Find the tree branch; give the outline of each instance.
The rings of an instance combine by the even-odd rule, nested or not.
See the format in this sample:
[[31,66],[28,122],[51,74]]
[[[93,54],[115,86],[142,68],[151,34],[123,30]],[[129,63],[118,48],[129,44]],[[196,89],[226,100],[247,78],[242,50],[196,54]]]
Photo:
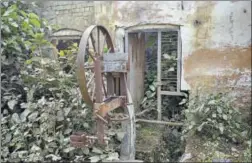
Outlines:
[[139,113],[136,113],[135,116],[140,116],[146,113],[147,112],[151,111],[152,110],[156,110],[153,108],[148,108],[150,109],[146,109]]

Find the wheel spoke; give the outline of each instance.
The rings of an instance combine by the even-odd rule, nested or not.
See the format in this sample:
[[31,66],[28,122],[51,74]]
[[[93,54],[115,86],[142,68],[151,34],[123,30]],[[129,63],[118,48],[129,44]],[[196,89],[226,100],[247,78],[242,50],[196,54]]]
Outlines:
[[92,101],[94,101],[95,89],[95,84],[94,84],[92,92]]
[[[102,77],[102,81],[103,91],[106,98],[107,98],[107,92],[105,87],[104,78],[103,79]],[[104,75],[102,76],[104,77]]]
[[103,52],[104,48],[106,42],[107,36],[105,33],[103,43],[101,51],[101,54],[103,54],[104,50]]
[[91,82],[92,82],[94,78],[94,73],[91,78],[87,84],[87,86],[88,88]]
[[92,33],[91,32],[90,37],[94,51],[95,52],[96,52],[95,41]]
[[90,64],[92,65],[85,65],[84,68],[87,69],[93,69],[94,68],[94,64]]

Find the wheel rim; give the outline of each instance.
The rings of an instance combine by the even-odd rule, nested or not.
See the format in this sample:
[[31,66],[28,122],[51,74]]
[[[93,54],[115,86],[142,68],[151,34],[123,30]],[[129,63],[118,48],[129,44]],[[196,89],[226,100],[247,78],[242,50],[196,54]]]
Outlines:
[[[95,100],[95,92],[94,75],[92,66],[94,66],[94,62],[96,58],[96,57],[101,56],[104,54],[104,47],[107,47],[108,50],[113,53],[114,51],[113,43],[108,31],[103,26],[99,25],[93,25],[89,27],[88,27],[83,34],[80,41],[79,48],[77,56],[77,79],[84,102],[88,105],[92,106]],[[103,84],[103,92],[104,98],[106,95],[106,78],[104,73],[103,76],[103,80],[102,78]],[[89,73],[90,75],[87,74]]]

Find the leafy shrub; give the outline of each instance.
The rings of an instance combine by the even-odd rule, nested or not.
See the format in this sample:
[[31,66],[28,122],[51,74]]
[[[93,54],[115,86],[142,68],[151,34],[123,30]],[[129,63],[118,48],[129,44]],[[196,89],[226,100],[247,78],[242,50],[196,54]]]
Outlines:
[[202,97],[197,96],[189,102],[188,109],[185,110],[186,121],[187,121],[184,131],[187,135],[191,135],[195,134],[202,135],[206,137],[215,139],[218,137],[222,136],[226,138],[235,142],[242,141],[246,138],[248,138],[248,131],[247,133],[248,126],[242,121],[241,117],[241,113],[236,109],[232,107],[230,98],[225,94],[220,93],[218,94],[213,94],[208,96]]
[[1,80],[2,84],[1,99],[1,113],[5,114],[10,113],[21,113],[24,109],[20,108],[20,103],[27,102],[26,92],[23,87],[23,83],[20,77],[20,69],[23,65],[25,60],[30,58],[32,53],[31,52],[37,47],[33,40],[36,37],[40,35],[46,36],[47,34],[51,32],[52,28],[45,19],[41,18],[37,15],[35,11],[36,7],[35,3],[27,3],[23,1],[13,0],[6,0],[1,2],[1,66]]
[[[64,71],[64,66],[67,64],[73,65],[75,60],[76,55],[73,54],[76,49],[72,49],[71,53],[65,57],[60,58],[59,61],[46,58],[44,47],[50,45],[46,38],[47,33],[51,27],[47,24],[46,20],[40,18],[30,7],[34,7],[34,5],[30,5],[20,1],[11,0],[9,1],[1,1],[1,18],[2,22],[1,31],[2,40],[1,44],[2,48],[1,54],[1,67],[5,69],[6,74],[0,76],[6,83],[5,92],[1,91],[1,100],[6,104],[2,105],[1,132],[2,136],[1,145],[2,149],[1,162],[16,162],[55,161],[64,160],[71,161],[81,161],[89,159],[93,161],[97,161],[101,159],[105,159],[109,160],[118,158],[118,153],[114,152],[114,149],[109,146],[104,150],[95,147],[91,148],[76,149],[70,146],[69,137],[74,131],[85,131],[92,134],[93,122],[91,111],[93,111],[82,102],[74,71],[74,65],[72,71]],[[17,112],[13,111],[17,104],[20,104],[21,111]],[[20,94],[26,96],[24,100],[20,101]],[[14,73],[12,67],[17,67]],[[14,84],[17,85],[14,90]],[[21,87],[21,89],[16,88]]]
[[[94,122],[92,118],[92,110],[86,106],[81,99],[81,95],[78,89],[75,72],[65,73],[60,66],[61,64],[57,61],[39,56],[30,59],[22,71],[22,78],[27,86],[26,89],[28,96],[28,102],[21,105],[25,110],[20,114],[10,114],[5,116],[1,121],[2,129],[2,144],[3,150],[2,161],[48,161],[67,160],[67,161],[76,159],[80,161],[88,158],[92,160],[109,159],[114,159],[118,157],[118,154],[114,152],[114,149],[110,147],[104,150],[95,147],[91,149],[87,148],[80,149],[76,149],[70,146],[69,138],[73,131],[83,131],[92,134],[94,134],[92,129]],[[51,93],[46,97],[45,90]]]

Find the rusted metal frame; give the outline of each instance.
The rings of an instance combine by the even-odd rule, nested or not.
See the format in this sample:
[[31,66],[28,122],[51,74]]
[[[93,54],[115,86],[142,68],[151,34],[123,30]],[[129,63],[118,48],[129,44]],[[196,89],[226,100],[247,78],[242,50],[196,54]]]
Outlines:
[[162,118],[161,102],[161,85],[160,87],[161,79],[161,31],[158,31],[158,44],[157,55],[158,53],[157,62],[157,80],[158,84],[157,91],[157,106],[158,118],[156,119],[161,120]]
[[83,34],[81,39],[79,48],[77,58],[77,76],[78,82],[83,99],[88,105],[92,105],[92,100],[91,100],[89,95],[88,92],[86,85],[86,81],[84,65],[85,61],[84,61],[86,50],[86,44],[87,46],[89,36],[95,26],[89,26],[91,27],[87,28]]
[[[88,27],[82,35],[81,40],[79,45],[79,49],[77,57],[77,76],[78,82],[83,99],[87,105],[88,104],[90,107],[93,103],[90,96],[88,92],[87,85],[87,81],[86,81],[84,64],[85,62],[84,58],[86,54],[86,46],[88,42],[89,37],[91,38],[91,42],[93,37],[92,32],[95,28],[99,28],[102,32],[102,33],[107,35],[106,40],[107,45],[111,52],[114,52],[114,49],[112,41],[107,30],[102,26],[98,25],[99,26],[93,25],[89,27]],[[95,49],[95,45],[92,43],[94,46]]]
[[[96,85],[95,94],[95,98],[96,96],[95,102],[98,103],[102,103],[103,100],[102,95],[102,79],[101,62],[100,57],[97,57],[96,61],[95,59],[95,70],[94,68],[95,76],[95,87]],[[97,125],[97,135],[99,144],[104,144],[104,124],[103,120],[102,120],[99,118],[96,119]],[[95,108],[94,107],[94,112],[96,112]]]
[[112,111],[120,107],[124,107],[125,105],[125,97],[118,97],[116,98],[111,99],[113,100],[108,100],[101,103],[96,103],[94,104],[95,112],[102,117],[105,117],[106,116],[108,112]]

